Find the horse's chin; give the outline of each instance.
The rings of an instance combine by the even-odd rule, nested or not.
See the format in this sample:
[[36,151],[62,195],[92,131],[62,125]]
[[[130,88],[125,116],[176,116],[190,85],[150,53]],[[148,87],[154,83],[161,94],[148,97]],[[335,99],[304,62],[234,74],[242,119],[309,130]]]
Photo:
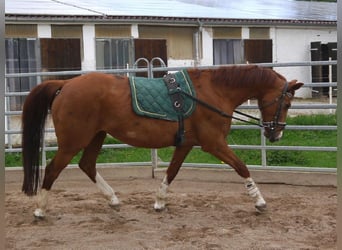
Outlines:
[[269,141],[272,143],[279,141],[281,139],[272,137],[268,139],[270,140]]
[[270,133],[265,132],[264,135],[271,143],[273,143],[278,141],[282,138],[283,132],[281,131],[277,133],[268,134]]

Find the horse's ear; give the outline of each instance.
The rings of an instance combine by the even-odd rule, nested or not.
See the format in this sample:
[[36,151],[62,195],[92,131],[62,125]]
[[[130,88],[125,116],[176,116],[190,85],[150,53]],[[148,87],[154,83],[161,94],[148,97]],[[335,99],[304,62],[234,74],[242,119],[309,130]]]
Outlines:
[[289,86],[288,89],[293,91],[297,90],[303,86],[305,84],[301,82],[297,82],[297,80],[293,80],[289,82]]

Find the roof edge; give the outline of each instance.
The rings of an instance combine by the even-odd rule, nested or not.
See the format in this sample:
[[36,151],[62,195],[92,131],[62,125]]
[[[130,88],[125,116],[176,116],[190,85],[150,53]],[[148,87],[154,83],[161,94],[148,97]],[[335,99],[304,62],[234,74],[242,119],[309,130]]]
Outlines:
[[237,18],[207,18],[203,17],[197,18],[188,17],[154,16],[118,16],[96,15],[85,15],[40,15],[14,14],[5,14],[5,22],[50,22],[54,23],[63,22],[69,22],[73,23],[78,22],[82,22],[111,23],[115,22],[122,23],[132,23],[171,24],[194,25],[198,26],[199,24],[204,25],[220,26],[221,25],[308,25],[331,26],[337,26],[337,21],[331,20],[289,19],[259,19]]

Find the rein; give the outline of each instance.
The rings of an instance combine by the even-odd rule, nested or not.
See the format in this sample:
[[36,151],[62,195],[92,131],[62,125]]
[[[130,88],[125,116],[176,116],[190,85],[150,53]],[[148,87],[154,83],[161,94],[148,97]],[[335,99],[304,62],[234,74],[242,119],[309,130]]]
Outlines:
[[175,145],[181,145],[184,139],[184,121],[182,111],[183,113],[183,105],[184,101],[182,96],[189,98],[197,103],[214,112],[226,118],[230,118],[250,124],[255,125],[262,128],[269,128],[273,134],[277,127],[285,127],[287,123],[279,122],[279,119],[281,112],[283,102],[286,95],[292,95],[286,91],[288,91],[288,82],[286,81],[281,95],[269,103],[258,108],[261,110],[279,102],[277,110],[272,121],[263,121],[258,118],[244,113],[239,111],[235,110],[233,112],[243,116],[251,119],[258,122],[254,122],[231,115],[205,102],[182,90],[182,89],[176,81],[173,74],[169,74],[164,76],[164,80],[165,84],[168,89],[171,100],[174,108],[178,115],[179,127],[175,140]]
[[180,88],[177,88],[177,92],[178,91],[187,97],[193,100],[212,111],[219,114],[224,117],[233,119],[241,121],[250,124],[258,126],[262,128],[268,128],[272,131],[274,131],[276,127],[285,127],[287,123],[281,122],[279,122],[279,118],[281,113],[282,105],[285,97],[287,94],[290,98],[291,93],[287,92],[288,90],[288,82],[286,81],[281,95],[269,103],[259,108],[261,110],[278,102],[279,103],[276,114],[275,113],[274,117],[272,121],[262,121],[258,118],[244,113],[236,110],[234,110],[234,112],[241,115],[254,120],[258,122],[258,123],[239,118],[235,116],[228,114],[225,112],[199,99],[185,92]]
[[177,90],[184,95],[189,98],[200,104],[210,110],[226,118],[230,118],[244,122],[249,124],[256,125],[260,127],[265,127],[259,123],[262,121],[258,118],[244,113],[236,110],[234,110],[234,112],[241,115],[252,119],[258,121],[258,123],[249,121],[244,119],[239,118],[235,116],[229,114],[207,103],[185,92],[182,89],[178,88]]

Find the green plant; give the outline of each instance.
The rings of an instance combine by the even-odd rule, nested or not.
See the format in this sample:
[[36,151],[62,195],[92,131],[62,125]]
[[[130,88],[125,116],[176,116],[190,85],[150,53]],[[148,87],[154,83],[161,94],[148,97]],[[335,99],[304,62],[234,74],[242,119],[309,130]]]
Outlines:
[[[336,167],[336,152],[304,151],[267,150],[267,164],[274,166],[332,167]],[[282,140],[272,145],[285,146],[283,145],[294,146],[315,146],[336,147],[337,143],[337,130],[331,130],[325,131],[317,130],[285,130]],[[123,149],[102,149],[97,161],[98,163],[123,162],[147,162],[151,161],[150,150],[142,148],[125,148]],[[260,145],[261,133],[259,129],[247,130],[242,130],[232,129],[227,139],[227,143],[231,145]],[[292,117],[287,120],[289,125],[337,125],[336,115],[311,115],[309,116],[302,116]],[[219,164],[222,162],[209,154],[204,152],[199,149],[193,149],[184,161],[190,163],[210,163]],[[234,150],[238,157],[248,165],[261,165],[261,150]],[[17,166],[21,166],[21,153],[5,153],[5,167]],[[158,155],[161,161],[168,162],[171,160],[174,148],[170,147],[158,150]],[[105,144],[120,144],[118,140],[108,136],[105,141]],[[71,163],[77,164],[81,156],[82,151],[73,158]],[[55,152],[47,152],[47,158],[49,162],[53,157]],[[268,141],[266,145],[270,145]]]

